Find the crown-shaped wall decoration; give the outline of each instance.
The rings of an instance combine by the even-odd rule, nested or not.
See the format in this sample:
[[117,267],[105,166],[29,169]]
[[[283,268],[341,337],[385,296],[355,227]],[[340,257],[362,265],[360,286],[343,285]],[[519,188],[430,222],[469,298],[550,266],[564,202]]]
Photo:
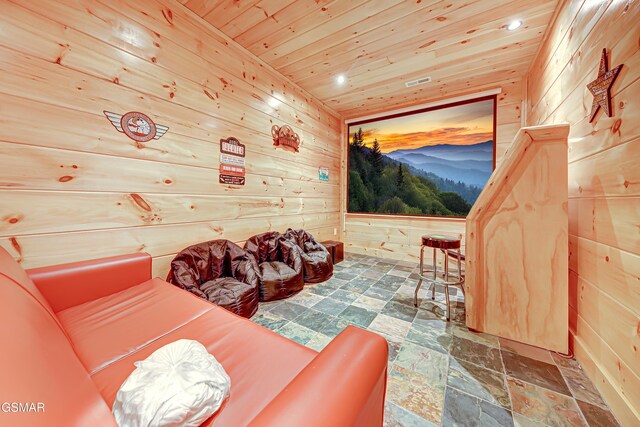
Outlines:
[[274,125],[272,128],[272,134],[275,147],[281,146],[284,148],[288,147],[292,148],[295,152],[299,152],[299,146],[301,141],[299,135],[292,130],[288,125],[281,126]]

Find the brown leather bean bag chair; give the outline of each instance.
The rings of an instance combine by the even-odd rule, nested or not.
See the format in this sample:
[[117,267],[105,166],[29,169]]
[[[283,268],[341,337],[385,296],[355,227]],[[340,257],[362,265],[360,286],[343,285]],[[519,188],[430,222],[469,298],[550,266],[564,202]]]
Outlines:
[[260,287],[259,291],[260,301],[268,301],[286,298],[303,289],[304,285],[302,261],[299,248],[293,243],[286,239],[278,232],[273,231],[253,236],[247,240],[244,246],[245,251],[255,258],[260,277]]
[[333,267],[331,255],[325,247],[314,239],[310,233],[302,229],[298,230],[288,229],[284,235],[289,240],[293,242],[300,248],[303,265],[304,283],[319,283],[327,280],[333,275]]
[[258,309],[259,276],[255,262],[243,249],[234,243],[227,240],[216,240],[197,244],[184,249],[173,259],[167,281],[243,317],[250,318]]

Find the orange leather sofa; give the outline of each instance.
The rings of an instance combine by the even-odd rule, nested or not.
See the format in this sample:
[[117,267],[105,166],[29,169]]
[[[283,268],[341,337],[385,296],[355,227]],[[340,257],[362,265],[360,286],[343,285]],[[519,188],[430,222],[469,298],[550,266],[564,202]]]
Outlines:
[[[115,422],[110,409],[120,386],[134,368],[134,362],[145,358],[161,346],[182,338],[198,340],[219,360],[231,378],[230,398],[204,426],[298,426],[313,427],[382,426],[387,364],[387,343],[381,336],[349,326],[319,353],[291,341],[158,278],[151,278],[151,258],[144,253],[35,269],[26,272],[0,247],[0,337],[2,344],[0,355],[0,426],[114,426]],[[12,412],[6,403],[44,404],[44,411]]]

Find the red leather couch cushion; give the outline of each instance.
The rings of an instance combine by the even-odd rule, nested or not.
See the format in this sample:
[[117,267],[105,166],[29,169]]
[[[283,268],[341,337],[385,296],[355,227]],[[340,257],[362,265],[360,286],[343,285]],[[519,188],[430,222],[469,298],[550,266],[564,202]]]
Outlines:
[[[157,349],[179,339],[192,339],[201,342],[207,349],[220,362],[231,378],[231,393],[229,399],[208,424],[215,426],[245,426],[306,366],[317,356],[316,352],[287,339],[216,306],[198,298],[181,289],[165,283],[164,288],[152,294],[147,302],[157,308],[156,300],[169,296],[180,302],[185,297],[209,308],[204,313],[170,332],[143,346],[139,345],[136,351],[95,372],[92,378],[108,405],[112,405],[119,388],[135,367],[132,363],[146,358]],[[118,321],[123,325],[129,321],[130,330],[142,319],[129,310],[115,310],[122,313]],[[159,311],[156,315],[148,317],[148,322],[158,321],[165,312]],[[97,328],[92,332],[99,337],[102,333],[102,328]],[[103,323],[104,330],[111,336],[110,327]],[[140,337],[140,344],[147,339],[146,335]],[[88,347],[86,342],[80,344],[81,348]],[[128,342],[131,347],[137,346],[132,342]],[[112,336],[110,346],[115,344]],[[137,335],[134,329],[130,334]]]
[[73,343],[76,352],[87,370],[91,374],[120,359],[194,319],[212,309],[214,305],[197,298],[170,285],[160,279],[156,278],[120,292],[58,312],[58,317]]

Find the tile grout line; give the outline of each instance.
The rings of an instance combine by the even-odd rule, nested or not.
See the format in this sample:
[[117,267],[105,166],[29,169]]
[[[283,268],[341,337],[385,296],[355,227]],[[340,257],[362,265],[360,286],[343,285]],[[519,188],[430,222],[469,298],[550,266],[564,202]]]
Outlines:
[[[575,396],[575,392],[572,386],[569,381],[567,381],[563,368],[559,365],[557,363],[554,357],[552,356],[554,363],[558,368],[570,391],[577,403],[578,400],[592,405],[604,410],[611,412],[610,408],[609,408],[605,401],[605,407],[597,403],[579,399]],[[578,363],[575,357],[570,360],[574,360]],[[590,381],[592,380],[587,377],[585,373],[585,377]],[[596,386],[591,382],[594,387]],[[603,401],[605,400],[601,397]],[[581,365],[580,368],[582,370]]]
[[[580,414],[581,418],[584,422],[586,426],[590,426],[588,422],[585,417],[581,407],[577,403],[579,399],[576,397],[575,392],[571,384],[567,379],[565,375],[563,367],[558,364],[555,357],[553,356],[552,351],[544,349],[549,355],[552,361],[551,365],[555,366],[557,368],[571,395],[570,396],[573,400],[577,407]],[[607,407],[602,407],[601,405],[591,402],[584,401],[584,402],[595,406],[606,411],[610,412],[610,409]],[[554,391],[545,387],[540,386],[529,382],[524,380],[520,380],[526,383],[540,387],[547,390]],[[506,351],[518,355],[518,353],[505,348],[506,349],[502,349],[502,345],[500,345],[501,351]],[[519,355],[525,357],[529,356]],[[513,377],[511,378],[518,379]],[[571,359],[575,360],[574,358]]]
[[[501,359],[504,371],[504,385],[506,389],[509,400],[510,408],[511,406],[512,419],[514,418],[513,415],[515,413],[522,415],[515,410],[513,403],[513,398],[511,393],[511,389],[509,386],[508,377],[506,370],[506,366],[503,355],[502,345],[498,336],[498,350],[500,354]],[[515,426],[515,420],[514,423]]]
[[[483,402],[487,403],[509,412],[512,414],[516,411],[513,410],[510,393],[507,386],[507,394],[509,398],[510,409],[504,408],[499,402],[495,403],[487,400],[481,397],[473,395],[466,391],[454,386],[447,383],[446,387],[449,388],[449,387],[459,392],[461,392]],[[523,414],[518,413],[519,416]],[[546,424],[545,427],[549,427]],[[506,386],[506,380],[505,383]]]
[[[573,394],[566,381],[563,376],[563,381],[565,381],[565,385],[567,385],[567,389],[569,390],[571,394],[567,395],[563,393],[557,391],[531,382],[508,374],[507,374],[505,370],[505,376],[512,379],[523,382],[525,383],[542,389],[548,391],[576,400],[573,395]],[[502,353],[501,351],[501,355],[502,357]],[[517,356],[517,353],[513,353],[516,354]],[[523,355],[518,355],[521,356]],[[527,356],[522,356],[525,357]]]
[[[509,387],[508,376],[506,372],[506,366],[505,366],[503,354],[502,349],[502,342],[501,344],[499,337],[498,339],[498,347],[505,372],[504,373],[504,384],[507,391],[507,393],[509,400],[510,405],[512,412],[512,418],[514,413],[516,413],[519,415],[523,415],[515,411],[515,409],[513,403],[513,398],[511,392],[511,388]],[[514,424],[515,426],[515,421]]]
[[[462,390],[454,386],[448,386],[446,387],[450,387],[458,392],[462,393],[470,397],[479,401],[487,403],[493,406],[495,406],[507,412],[511,415],[512,421],[513,419],[513,415],[514,411],[503,407],[499,404],[494,403],[490,402],[485,399],[481,398],[469,393],[469,392]],[[547,426],[545,425],[545,427],[549,427]],[[518,414],[521,415],[523,414]]]
[[[589,425],[584,418],[581,408],[577,404],[573,391],[570,386],[563,374],[561,369],[557,364],[554,358],[550,355],[552,361],[552,365],[557,367],[567,387],[571,393],[571,397],[578,408],[580,414],[586,426],[590,426]],[[557,393],[563,395],[563,394],[547,388],[529,382],[509,375],[505,372],[505,379],[511,378],[515,380],[521,381],[527,384],[534,386]],[[503,347],[499,340],[501,357],[503,358],[503,365],[504,363],[503,350],[523,357],[527,357],[528,356],[521,355],[516,352],[501,348]],[[508,386],[508,379],[507,384],[508,394],[511,401],[511,405],[513,406],[511,390]],[[530,418],[514,410],[512,411],[522,416],[527,419],[531,419]],[[537,422],[539,421],[533,420],[531,420]],[[549,426],[546,423],[545,426]],[[545,351],[549,352],[548,350]],[[506,364],[505,367],[506,370]]]
[[[582,410],[577,404],[576,400],[573,395],[569,396],[551,389],[532,383],[528,381],[505,374],[507,378],[512,378],[510,379],[516,380],[535,387],[543,389],[545,391],[549,391],[565,397],[569,398],[574,401],[574,402],[578,408],[578,411],[582,419]],[[585,423],[586,426],[589,426],[589,423]],[[542,423],[541,422],[534,420],[533,421],[540,423]],[[518,414],[524,416],[524,415],[518,412]],[[529,418],[527,417],[525,416],[525,418]],[[509,392],[510,394],[510,389]]]
[[[584,414],[582,409],[578,403],[578,399],[576,398],[574,393],[575,393],[572,387],[568,381],[567,381],[562,369],[558,365],[553,356],[551,356],[561,375],[571,393],[574,402],[580,414],[581,418],[585,424],[585,426],[589,427],[590,425],[587,420]],[[599,408],[599,405],[595,405],[598,406]]]

